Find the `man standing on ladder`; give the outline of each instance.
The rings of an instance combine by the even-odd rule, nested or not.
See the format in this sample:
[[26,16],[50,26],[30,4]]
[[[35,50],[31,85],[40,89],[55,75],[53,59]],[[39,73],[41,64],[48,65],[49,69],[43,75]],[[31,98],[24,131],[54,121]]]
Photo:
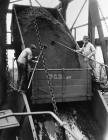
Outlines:
[[78,50],[75,51],[78,52],[79,52],[83,54],[84,56],[84,62],[86,63],[87,67],[87,68],[91,68],[93,73],[93,75],[96,79],[97,78],[96,69],[95,71],[96,67],[95,56],[96,50],[93,44],[89,42],[89,40],[88,36],[84,36],[83,39],[83,43],[84,41],[83,47]]
[[27,83],[26,79],[27,81],[27,73],[28,63],[29,65],[33,58],[33,53],[36,49],[37,47],[33,44],[31,44],[30,47],[25,48],[21,53],[18,58],[17,60],[18,70],[18,77],[17,86],[19,90],[26,90],[26,88],[27,88],[25,84]]

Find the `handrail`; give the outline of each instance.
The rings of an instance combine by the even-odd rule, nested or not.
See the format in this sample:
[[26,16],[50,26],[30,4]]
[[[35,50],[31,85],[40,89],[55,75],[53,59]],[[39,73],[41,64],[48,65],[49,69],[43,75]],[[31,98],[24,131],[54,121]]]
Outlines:
[[75,140],[79,140],[79,138],[76,138],[78,137],[74,135],[76,134],[71,131],[70,132],[70,128],[69,130],[64,123],[59,119],[57,115],[50,111],[42,111],[40,112],[30,112],[16,113],[11,113],[4,115],[0,116],[0,119],[7,118],[5,117],[18,116],[23,116],[36,115],[48,114],[52,116],[60,125],[62,127],[72,135],[72,136]]

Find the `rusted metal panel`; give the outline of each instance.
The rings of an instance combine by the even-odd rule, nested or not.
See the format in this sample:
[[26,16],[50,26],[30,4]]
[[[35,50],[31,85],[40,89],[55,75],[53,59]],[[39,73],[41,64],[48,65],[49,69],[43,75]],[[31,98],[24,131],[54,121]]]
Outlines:
[[[74,97],[75,99],[75,101],[80,100],[81,97],[81,100],[85,100],[89,99],[87,98],[92,96],[91,85],[91,79],[90,70],[86,69],[60,69],[56,70],[52,69],[54,70],[49,70],[50,80],[51,80],[54,91],[55,97],[58,102],[67,101],[74,101]],[[44,70],[40,69],[39,69],[35,72],[34,77],[32,83],[32,99],[33,101],[45,103],[46,102],[51,102],[51,97],[50,97],[48,85]]]

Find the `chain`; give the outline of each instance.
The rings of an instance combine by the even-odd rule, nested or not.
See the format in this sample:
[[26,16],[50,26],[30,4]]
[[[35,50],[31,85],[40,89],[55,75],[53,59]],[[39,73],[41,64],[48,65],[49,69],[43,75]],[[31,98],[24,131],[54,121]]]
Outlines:
[[[24,12],[22,15],[22,17],[24,13],[25,16],[25,12],[27,12],[28,17],[33,15],[35,18],[35,20],[32,22],[34,23],[36,32],[39,45],[40,49],[42,50],[44,46],[43,45],[41,42],[40,35],[37,23],[36,18],[41,15],[45,16],[45,17],[51,21],[54,21],[55,24],[57,21],[58,20],[54,20],[53,16],[46,10],[43,8],[42,7],[37,9],[38,10],[34,9],[33,8],[31,4],[31,7],[27,9],[28,10]],[[59,116],[58,110],[55,99],[54,91],[51,80],[49,74],[48,69],[46,65],[45,58],[42,52],[42,58],[44,70],[45,70],[46,76],[48,83],[48,87],[50,92],[49,92],[52,99],[51,102],[52,100],[52,106],[53,104],[54,111],[57,116]]]
[[[6,49],[6,71],[8,72],[9,71],[8,58],[8,51]],[[8,78],[8,80],[9,80],[9,79]]]
[[[52,106],[53,104],[54,111],[57,116],[59,116],[58,109],[56,103],[54,92],[54,91],[51,80],[49,75],[48,68],[47,68],[45,60],[46,60],[43,54],[42,55],[43,66],[45,71],[48,84],[49,92],[52,99],[51,102],[52,100]],[[41,50],[43,46],[42,45],[39,32],[38,26],[36,20],[35,21],[35,27],[38,39],[38,42],[39,44]],[[64,132],[61,126],[59,129],[58,125],[57,127],[59,131],[57,135],[57,139],[63,140],[64,139],[63,136]]]
[[54,109],[55,114],[58,116],[59,116],[58,110],[55,99],[54,91],[51,80],[50,79],[48,70],[45,64],[45,59],[43,55],[42,56],[43,64],[45,71],[47,79],[48,85],[48,87],[50,91],[50,95],[52,98],[52,102]]
[[[49,92],[50,95],[52,100],[51,99],[53,107],[53,108],[56,115],[59,116],[58,109],[56,103],[54,92],[53,86],[52,85],[52,81],[51,81],[49,73],[48,68],[46,65],[46,59],[43,53],[43,51],[41,56],[42,58],[43,65],[45,72],[48,84]],[[45,49],[42,47],[44,47],[41,41],[40,34],[37,22],[36,17],[36,15],[35,18],[35,19],[33,23],[34,23],[35,28],[36,32],[39,45],[40,49],[40,50]],[[58,136],[57,139],[63,140],[64,139],[63,136],[64,132],[60,126],[60,129],[57,125],[57,127],[59,131],[58,135],[56,136]],[[32,9],[31,11],[33,13],[30,13],[31,16],[32,14],[35,15],[35,13],[35,11],[32,11],[33,10],[32,8],[33,7],[29,8]],[[52,18],[51,19],[49,18],[48,17],[49,16],[50,17],[50,15],[48,14],[47,18],[49,19],[51,20]],[[38,8],[40,14],[41,11],[40,8],[39,10]],[[55,23],[57,22],[55,21],[54,21]],[[46,12],[45,10],[44,12]],[[46,16],[45,14],[44,16]]]
[[[54,110],[55,113],[58,117],[59,115],[58,110],[55,99],[54,91],[51,80],[49,74],[48,69],[46,65],[44,54],[42,52],[42,56],[43,66],[46,74],[48,85],[48,87],[50,92],[49,92],[52,99],[52,103]],[[35,21],[34,25],[35,24],[36,33],[37,33],[38,42],[40,47],[41,50],[43,46],[41,42],[39,31],[38,26],[36,20]]]

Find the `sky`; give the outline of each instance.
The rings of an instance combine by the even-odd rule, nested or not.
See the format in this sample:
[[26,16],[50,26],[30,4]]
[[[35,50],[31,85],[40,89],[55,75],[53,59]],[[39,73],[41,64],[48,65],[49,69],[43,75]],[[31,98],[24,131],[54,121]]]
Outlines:
[[[75,0],[71,2],[70,3],[67,10],[66,17],[66,23],[69,29],[72,26],[81,8],[85,1],[86,0]],[[88,0],[87,1],[74,27],[88,23]],[[98,0],[98,3],[100,8],[102,12],[102,14],[100,11],[100,17],[103,17],[102,15],[104,15],[104,17],[107,17],[108,17],[108,0]],[[60,3],[59,0],[38,0],[38,1],[42,6],[47,7],[53,8],[57,6]],[[77,40],[82,40],[82,38],[84,35],[88,35],[88,26],[83,26],[85,27],[77,28],[76,33],[76,40],[79,41]],[[39,6],[39,4],[35,1],[37,0],[21,0],[18,2],[12,3],[10,3],[9,8],[10,9],[12,9],[14,3],[15,4],[26,5],[30,5],[30,2],[32,2],[32,5],[35,6]],[[105,37],[108,37],[108,18],[105,23],[104,21],[102,22],[104,34]],[[10,32],[11,32],[10,28],[11,20],[11,14],[8,14],[7,17],[7,31]],[[9,32],[7,35],[7,43],[10,43],[11,37]],[[9,53],[9,59],[13,59],[10,57],[13,57],[13,52]],[[96,38],[98,38],[98,34],[96,31]],[[14,0],[10,0],[10,2],[11,2],[16,1]],[[74,37],[74,30],[72,33]]]
[[[69,5],[67,9],[66,18],[66,23],[69,28],[72,26],[81,8],[85,1],[86,0],[73,0]],[[74,26],[74,27],[88,23],[88,0],[87,1],[77,21],[75,25]],[[98,0],[98,3],[100,8],[102,12],[102,13],[101,15],[101,11],[100,14],[101,18],[103,13],[104,17],[108,17],[108,0]],[[52,8],[56,6],[60,3],[59,0],[39,0],[38,1],[42,6],[47,7],[48,7]],[[9,8],[10,9],[12,9],[13,4],[30,5],[30,1],[31,2],[33,6],[38,6],[40,5],[36,2],[37,0],[21,0],[18,2],[10,3]],[[81,40],[83,35],[86,34],[87,36],[88,32],[87,32],[88,27],[86,26],[85,26],[81,28],[77,28],[76,34],[77,32],[77,36],[76,40]],[[107,19],[105,24],[104,20],[102,23],[105,37],[108,36],[108,19]],[[9,26],[11,22],[11,15],[8,15],[7,19],[8,23],[8,31],[10,31],[10,26]],[[16,1],[14,0],[10,0],[10,2]],[[98,35],[96,32],[96,37],[98,37]],[[10,40],[9,35],[8,36],[8,40]],[[106,24],[107,22],[107,26]],[[73,31],[72,33],[74,33]],[[74,34],[73,35],[74,37]]]

